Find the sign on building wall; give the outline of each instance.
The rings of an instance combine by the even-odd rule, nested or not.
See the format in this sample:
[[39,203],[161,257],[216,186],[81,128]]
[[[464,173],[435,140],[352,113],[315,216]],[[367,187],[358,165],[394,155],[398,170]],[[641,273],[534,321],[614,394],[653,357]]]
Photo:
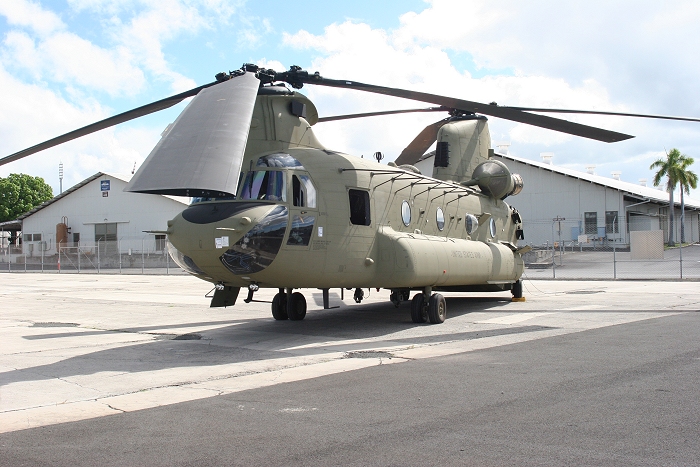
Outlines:
[[102,180],[100,183],[100,187],[102,192],[106,192],[110,190],[110,180]]

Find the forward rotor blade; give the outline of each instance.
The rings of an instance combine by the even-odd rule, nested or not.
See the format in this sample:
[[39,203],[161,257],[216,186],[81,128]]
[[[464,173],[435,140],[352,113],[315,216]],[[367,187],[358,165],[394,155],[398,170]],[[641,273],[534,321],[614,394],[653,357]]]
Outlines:
[[386,111],[383,111],[364,113],[349,114],[325,117],[318,118],[318,122],[324,122],[341,120],[386,115],[406,113],[427,112],[449,111],[450,109],[441,105],[440,107],[434,107],[418,109],[410,109]]
[[[305,75],[292,76],[307,83],[340,88],[353,89],[414,100],[439,105],[472,113],[478,113],[549,129],[565,133],[605,142],[619,142],[633,137],[633,136],[551,117],[530,113],[515,109],[427,93],[372,85],[351,81],[324,78],[319,75]],[[281,75],[280,80],[293,75],[288,72]]]
[[640,118],[661,119],[679,121],[683,121],[700,122],[700,118],[673,116],[668,116],[648,114],[624,113],[620,112],[600,111],[565,109],[534,108],[522,107],[504,107],[499,108],[504,108],[530,112],[558,113],[581,114],[604,115],[614,116],[635,117]]
[[112,126],[132,120],[170,107],[189,97],[195,96],[202,90],[220,82],[212,82],[149,104],[124,112],[51,139],[36,145],[0,159],[0,166],[41,151]]
[[429,147],[436,141],[438,132],[442,126],[448,123],[448,119],[444,119],[425,127],[403,151],[395,161],[396,165],[402,165],[406,164],[413,165],[423,156]]
[[186,107],[149,155],[126,187],[125,191],[168,195],[218,197],[234,195],[246,146],[254,107],[260,83],[253,73],[246,73],[223,82],[218,85],[201,91]]

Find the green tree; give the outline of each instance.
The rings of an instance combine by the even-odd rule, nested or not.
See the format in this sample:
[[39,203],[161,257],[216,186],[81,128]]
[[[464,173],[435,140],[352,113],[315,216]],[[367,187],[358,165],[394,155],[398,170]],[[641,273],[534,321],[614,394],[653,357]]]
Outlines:
[[[678,149],[674,148],[667,155],[666,159],[659,159],[650,165],[651,170],[659,168],[654,177],[654,186],[658,186],[661,184],[663,177],[667,177],[666,189],[669,194],[669,225],[668,246],[675,246],[674,235],[674,206],[673,195],[675,187],[683,180],[688,177],[685,175],[687,167],[693,163],[693,159],[681,153]],[[681,194],[681,200],[683,204],[683,188]]]
[[685,219],[684,208],[684,192],[689,195],[690,191],[690,188],[697,189],[698,175],[688,169],[694,162],[694,158],[682,155],[682,159],[680,163],[679,179],[678,182],[680,184],[681,194],[681,244],[685,243],[685,229],[684,223]]
[[0,177],[0,222],[13,220],[53,197],[52,188],[40,177],[35,177],[25,174],[11,174],[5,178]]

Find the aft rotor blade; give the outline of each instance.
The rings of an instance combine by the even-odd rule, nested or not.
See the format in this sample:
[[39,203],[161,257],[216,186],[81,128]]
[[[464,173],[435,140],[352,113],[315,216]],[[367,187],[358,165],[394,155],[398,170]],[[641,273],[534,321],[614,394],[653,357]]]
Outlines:
[[563,109],[538,108],[520,107],[512,107],[500,107],[522,111],[533,112],[556,113],[584,114],[618,116],[657,119],[661,119],[679,121],[683,121],[700,122],[700,118],[675,116],[669,116],[649,114],[624,113],[622,112],[598,111],[585,110]]
[[[398,97],[439,105],[472,113],[478,113],[531,125],[604,142],[617,142],[632,138],[633,136],[552,117],[530,113],[515,109],[427,93],[372,85],[351,81],[324,78],[319,75],[307,75],[296,78],[307,83],[333,87],[358,90]],[[288,72],[280,75],[280,79],[295,78],[293,73]]]
[[188,91],[162,99],[108,118],[51,139],[36,145],[0,159],[0,166],[72,140],[98,131],[125,122],[171,107],[185,99],[196,95],[202,90],[220,82],[213,82],[192,89]]
[[444,119],[426,126],[402,152],[394,162],[398,165],[402,165],[406,164],[413,165],[423,156],[429,147],[436,141],[438,132],[442,126],[448,123],[448,119]]
[[326,117],[322,117],[318,119],[318,122],[324,122],[341,120],[377,116],[396,114],[406,113],[429,112],[448,111],[451,109],[441,106],[439,107],[433,107],[417,109],[409,109],[399,110],[383,111],[363,113],[349,114]]
[[216,86],[201,90],[183,111],[154,148],[126,187],[125,191],[166,195],[218,197],[234,195],[246,146],[254,107],[260,83],[253,73],[246,73],[222,82]]

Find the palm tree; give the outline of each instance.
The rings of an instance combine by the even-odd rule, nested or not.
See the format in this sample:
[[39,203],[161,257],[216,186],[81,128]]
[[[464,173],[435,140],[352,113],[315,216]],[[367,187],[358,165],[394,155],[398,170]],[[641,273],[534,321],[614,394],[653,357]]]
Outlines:
[[657,168],[659,169],[655,174],[653,182],[654,186],[660,186],[663,176],[667,177],[666,189],[669,193],[669,223],[668,246],[675,246],[674,235],[674,199],[673,194],[675,187],[679,182],[681,169],[680,170],[681,158],[687,157],[680,153],[679,149],[673,148],[667,155],[666,159],[658,159],[650,165],[650,170]]
[[684,214],[684,193],[689,194],[690,188],[697,189],[698,175],[688,169],[694,162],[694,158],[683,155],[681,155],[679,177],[678,183],[680,184],[681,194],[681,244],[685,243]]

